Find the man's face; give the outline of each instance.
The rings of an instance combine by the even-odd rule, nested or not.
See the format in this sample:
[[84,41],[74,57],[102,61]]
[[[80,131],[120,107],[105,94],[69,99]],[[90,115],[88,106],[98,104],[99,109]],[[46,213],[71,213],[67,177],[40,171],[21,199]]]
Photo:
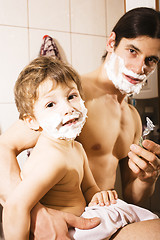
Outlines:
[[130,93],[138,93],[142,87],[144,83],[149,76],[155,69],[159,60],[160,50],[160,39],[155,39],[144,36],[133,39],[129,39],[123,38],[120,42],[117,48],[111,53],[109,58],[106,62],[105,66],[107,73],[108,77],[114,84],[123,94]]
[[74,82],[69,82],[69,85],[63,84],[55,84],[49,79],[42,83],[41,83],[38,89],[38,95],[39,97],[34,106],[34,114],[37,121],[39,125],[43,130],[43,132],[53,138],[66,139],[72,139],[76,138],[79,134],[85,122],[87,110],[85,108],[76,85]]

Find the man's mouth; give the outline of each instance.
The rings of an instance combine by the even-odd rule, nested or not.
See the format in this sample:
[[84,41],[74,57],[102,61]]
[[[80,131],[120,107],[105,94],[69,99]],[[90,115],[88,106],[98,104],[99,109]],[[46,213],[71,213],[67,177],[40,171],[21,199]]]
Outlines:
[[140,83],[144,80],[141,80],[137,78],[132,77],[128,75],[123,74],[126,80],[132,84],[135,85]]

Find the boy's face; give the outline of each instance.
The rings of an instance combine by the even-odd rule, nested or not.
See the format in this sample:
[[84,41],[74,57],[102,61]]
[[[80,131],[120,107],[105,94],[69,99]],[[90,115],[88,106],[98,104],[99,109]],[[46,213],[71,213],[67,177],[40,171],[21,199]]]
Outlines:
[[129,93],[139,93],[142,86],[146,80],[149,76],[155,69],[159,60],[160,54],[160,39],[155,39],[145,36],[141,36],[143,37],[138,37],[134,39],[130,39],[122,38],[122,39],[116,49],[109,52],[111,53],[109,58],[105,65],[108,77],[112,80],[116,87],[120,89],[124,94]]
[[43,132],[47,133],[50,137],[62,139],[74,139],[80,133],[83,126],[85,122],[87,111],[81,98],[78,90],[76,84],[72,81],[68,83],[68,87],[66,84],[58,84],[58,85],[49,79],[48,78],[45,82],[41,83],[38,89],[39,97],[34,106],[34,115],[39,125],[43,130]]

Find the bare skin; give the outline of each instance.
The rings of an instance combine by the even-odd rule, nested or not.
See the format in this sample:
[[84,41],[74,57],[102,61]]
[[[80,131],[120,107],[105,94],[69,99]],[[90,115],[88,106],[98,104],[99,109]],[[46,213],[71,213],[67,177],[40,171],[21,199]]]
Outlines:
[[[85,95],[86,105],[88,109],[88,120],[79,139],[83,145],[86,151],[91,169],[98,184],[101,187],[113,188],[115,180],[117,166],[119,162],[121,166],[123,193],[125,198],[128,202],[137,203],[148,197],[153,193],[157,176],[156,166],[160,165],[160,160],[156,155],[160,154],[160,146],[154,143],[148,142],[151,146],[145,146],[148,151],[135,145],[135,149],[130,149],[130,144],[137,143],[141,134],[141,122],[136,110],[124,102],[125,95],[115,88],[111,81],[107,77],[103,64],[99,69],[82,77],[82,82]],[[126,66],[136,72],[140,72],[144,63],[145,58],[151,55],[159,56],[159,39],[141,39],[137,42],[131,42],[142,51],[138,52],[136,60],[130,61],[123,53],[127,42],[122,39],[116,51],[125,60]],[[10,145],[13,146],[12,151],[14,158],[16,153],[26,146],[27,147],[32,147],[38,138],[38,135],[32,136],[32,140],[28,138],[30,130],[28,128],[28,133],[24,139],[22,133],[27,127],[19,120],[16,124],[17,128],[16,137],[15,136],[15,131],[13,127],[10,131],[9,130],[7,140],[10,136]],[[115,239],[128,239],[128,234],[132,235],[136,230],[137,239],[141,239],[138,234],[144,233],[143,238],[147,240],[148,234],[147,222],[143,222],[129,225],[121,230],[117,235]],[[152,220],[150,223],[150,232],[154,229],[154,233],[158,239],[160,232],[160,220]],[[114,48],[110,45],[115,39],[114,35],[111,35],[107,44],[108,54],[106,60],[109,60],[110,54]],[[8,143],[7,141],[3,142],[7,150]],[[130,150],[128,167],[127,155]],[[7,159],[4,164],[4,169],[8,161]],[[146,171],[149,165],[151,171]],[[92,169],[94,164],[96,172]],[[146,72],[149,68],[145,66]],[[144,159],[139,158],[138,155],[143,157]],[[147,145],[147,141],[142,143]],[[27,141],[28,145],[25,144]]]
[[[82,76],[82,85],[84,92],[86,106],[88,110],[88,118],[86,123],[78,140],[83,144],[89,160],[90,167],[97,183],[100,188],[105,188],[110,189],[114,188],[117,167],[120,162],[121,170],[124,199],[133,203],[139,203],[145,198],[153,193],[155,185],[157,174],[155,170],[160,163],[160,160],[154,155],[137,146],[142,133],[142,129],[140,117],[138,113],[134,107],[126,103],[125,98],[126,95],[120,92],[107,77],[106,71],[104,66],[109,59],[113,51],[125,60],[125,66],[130,69],[139,74],[141,73],[142,66],[146,57],[152,55],[159,55],[160,41],[156,39],[147,38],[143,37],[131,40],[122,39],[115,51],[111,44],[114,43],[115,35],[113,32],[108,41],[108,54],[104,63],[95,71],[86,75]],[[132,45],[140,49],[140,53],[133,54],[129,52]],[[135,153],[137,148],[141,151],[140,156],[143,156],[146,161],[143,160],[136,155],[137,159],[135,161]],[[146,75],[151,69],[146,65],[145,70]],[[127,156],[129,151],[130,162],[129,167]],[[145,173],[145,176],[140,175],[141,172]],[[137,63],[135,65],[135,54]],[[136,149],[132,149],[134,145]],[[152,160],[152,166],[150,163]]]
[[[4,208],[4,231],[6,234],[6,239],[11,239],[12,237],[16,237],[16,239],[28,239],[30,223],[30,211],[40,199],[42,204],[48,207],[66,212],[71,213],[77,216],[80,216],[84,210],[86,203],[90,202],[93,195],[100,190],[97,186],[90,171],[85,153],[81,145],[77,142],[70,142],[63,140],[54,141],[45,137],[46,136],[41,135],[34,149],[24,167],[22,173],[23,180],[17,187],[7,201]],[[46,159],[46,151],[47,153],[47,162],[43,160]],[[82,191],[79,189],[82,182]],[[53,186],[51,190],[49,190],[51,186]],[[41,197],[45,194],[45,197]],[[31,192],[35,194],[30,194]]]
[[[61,139],[57,138],[57,132],[50,136],[48,132],[42,129],[40,119],[50,119],[50,115],[54,120],[61,115],[61,121],[57,123],[60,129],[66,129],[72,131],[76,137],[75,129],[81,118],[84,113],[85,107],[81,107],[81,98],[76,85],[74,82],[70,83],[70,87],[64,84],[58,86],[53,89],[53,82],[48,78],[43,82],[41,83],[38,89],[38,98],[35,102],[33,107],[34,111],[34,118],[30,115],[25,117],[24,121],[25,121],[31,129],[36,128],[41,132],[37,142],[30,155],[25,163],[21,172],[21,178],[22,180],[13,191],[11,195],[8,197],[3,210],[3,226],[5,238],[6,240],[15,239],[24,240],[29,239],[30,229],[30,214],[32,209],[39,201],[46,207],[67,213],[71,213],[79,217],[84,211],[86,204],[92,206],[98,204],[102,206],[111,204],[109,202],[116,203],[117,195],[116,191],[101,191],[97,185],[90,170],[86,154],[81,144],[73,139]],[[77,111],[76,118],[74,113],[72,112]],[[80,114],[78,118],[78,110]],[[53,129],[57,129],[55,125]]]
[[[101,189],[113,189],[114,187],[116,175],[116,171],[119,160],[125,158],[128,153],[130,145],[134,142],[137,143],[140,137],[141,133],[141,125],[140,118],[137,112],[133,107],[128,105],[123,99],[119,103],[118,97],[115,90],[115,94],[111,94],[109,87],[113,88],[110,82],[107,87],[106,82],[98,82],[98,79],[101,69],[99,69],[93,74],[88,75],[82,77],[83,88],[85,91],[85,97],[87,93],[87,97],[85,100],[86,106],[88,110],[88,118],[86,123],[78,140],[82,142],[88,157],[90,166],[96,181]],[[91,84],[87,83],[91,82]]]
[[136,240],[143,239],[148,240],[152,239],[153,240],[159,240],[160,238],[159,232],[160,220],[158,219],[154,220],[152,220],[144,221],[136,223],[133,223],[126,226],[115,234],[111,239],[118,240],[125,240],[123,239]]

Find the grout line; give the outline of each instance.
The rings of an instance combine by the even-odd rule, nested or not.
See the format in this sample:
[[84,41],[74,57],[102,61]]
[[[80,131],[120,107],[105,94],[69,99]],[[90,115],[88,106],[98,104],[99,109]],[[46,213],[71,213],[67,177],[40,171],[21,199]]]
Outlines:
[[14,27],[21,28],[25,28],[25,29],[29,27],[23,26],[12,25],[4,24],[0,24],[0,26],[5,27],[11,27],[16,28]]
[[15,104],[14,99],[13,102],[0,102],[0,106],[2,104]]
[[72,61],[72,38],[71,25],[71,0],[69,0],[69,21],[70,35],[70,56],[71,64],[73,64]]
[[35,30],[50,31],[52,31],[62,33],[79,34],[78,35],[90,36],[101,37],[106,37],[105,35],[91,34],[87,33],[75,32],[69,31],[71,30],[67,31],[60,30],[48,29],[43,28],[29,27],[22,26],[10,25],[0,24],[0,26],[7,27],[11,27],[15,28],[13,27],[19,28],[23,28],[27,29],[26,28],[30,30],[30,29]]
[[28,59],[30,62],[30,33],[29,28],[30,30],[29,25],[29,2],[28,1],[30,0],[27,0],[27,22],[28,36]]
[[105,0],[105,32],[107,37],[107,31],[108,33],[107,28],[107,2],[106,1],[108,0]]

